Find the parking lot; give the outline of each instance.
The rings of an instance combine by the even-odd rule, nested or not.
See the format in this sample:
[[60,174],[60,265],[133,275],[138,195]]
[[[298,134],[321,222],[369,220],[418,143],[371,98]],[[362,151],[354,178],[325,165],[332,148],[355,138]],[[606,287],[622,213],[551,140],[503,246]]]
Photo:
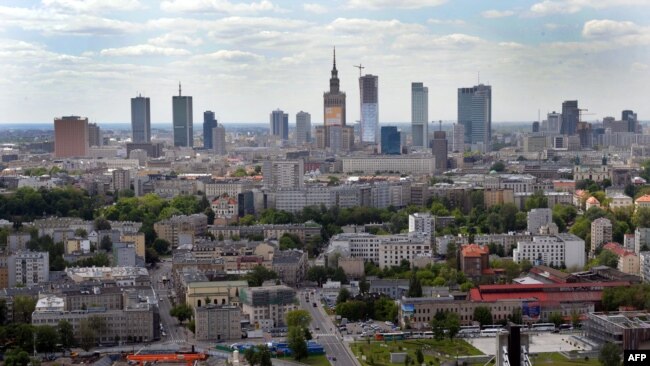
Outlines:
[[366,335],[367,336],[374,336],[375,333],[398,331],[398,330],[394,325],[390,325],[385,322],[377,321],[370,320],[365,322],[348,322],[343,328],[341,332],[344,335],[352,335],[357,337]]
[[[562,351],[580,350],[581,349],[572,345],[568,342],[571,335],[570,333],[557,334],[553,333],[541,333],[537,334],[533,334],[530,341],[530,347],[529,352],[534,353],[563,352]],[[465,338],[466,341],[481,351],[486,354],[495,354],[496,350],[496,337],[479,337],[475,338]]]

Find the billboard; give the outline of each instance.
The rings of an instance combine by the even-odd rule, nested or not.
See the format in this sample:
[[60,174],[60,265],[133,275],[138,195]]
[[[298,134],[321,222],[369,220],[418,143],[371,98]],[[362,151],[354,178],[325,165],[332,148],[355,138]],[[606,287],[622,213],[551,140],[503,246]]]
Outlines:
[[343,111],[342,107],[338,106],[334,107],[326,107],[325,110],[325,125],[342,125]]
[[539,318],[541,311],[541,304],[538,302],[523,302],[522,309],[522,316],[532,318]]

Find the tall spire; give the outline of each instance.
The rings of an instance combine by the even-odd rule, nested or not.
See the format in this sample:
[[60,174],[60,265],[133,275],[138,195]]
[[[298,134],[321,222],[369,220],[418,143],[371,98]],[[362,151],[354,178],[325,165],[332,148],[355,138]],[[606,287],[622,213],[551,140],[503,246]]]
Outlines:
[[181,95],[181,84],[179,80],[179,98]]
[[336,70],[336,50],[334,45],[333,52],[333,70]]

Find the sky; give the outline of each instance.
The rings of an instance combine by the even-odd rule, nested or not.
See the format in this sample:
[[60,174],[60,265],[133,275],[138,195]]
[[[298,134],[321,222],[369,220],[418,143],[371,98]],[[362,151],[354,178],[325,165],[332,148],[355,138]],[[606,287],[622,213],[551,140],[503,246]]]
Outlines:
[[334,45],[342,90],[347,94],[347,121],[359,120],[359,71],[354,65],[364,65],[363,73],[379,75],[379,123],[410,122],[410,82],[423,82],[429,89],[429,120],[456,120],[457,88],[475,85],[479,82],[492,85],[493,121],[534,121],[541,114],[561,109],[561,101],[578,99],[586,121],[620,115],[622,109],[634,109],[642,121],[650,118],[650,0],[336,0],[303,2],[288,0],[108,0],[1,0],[0,5],[0,123],[47,122],[61,115],[81,115],[93,122],[130,122],[130,98],[140,94],[151,98],[152,122],[171,122],[172,96],[177,94],[179,80],[184,94],[193,96],[195,125],[201,123],[203,111],[212,109],[221,122],[266,122],[272,110],[279,108],[288,113],[292,124],[298,111],[310,112],[314,124],[323,123],[323,92],[328,89]]

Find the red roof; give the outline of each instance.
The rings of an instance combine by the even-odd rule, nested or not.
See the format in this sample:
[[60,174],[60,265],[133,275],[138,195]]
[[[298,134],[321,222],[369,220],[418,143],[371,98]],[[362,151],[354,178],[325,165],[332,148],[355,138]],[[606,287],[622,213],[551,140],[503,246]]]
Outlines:
[[603,247],[603,249],[608,250],[613,253],[620,257],[622,256],[635,255],[635,253],[624,248],[619,244],[614,242],[609,242],[611,243],[606,243]]
[[650,203],[650,195],[644,195],[636,199],[636,202],[639,203]]
[[500,300],[528,299],[532,299],[549,304],[557,304],[567,301],[573,301],[577,302],[584,301],[595,302],[600,300],[602,296],[602,291],[604,287],[629,286],[629,282],[600,282],[586,283],[541,284],[489,285],[482,285],[477,288],[471,289],[469,293],[469,300],[479,302],[492,302]]
[[489,248],[486,246],[480,246],[476,244],[469,244],[467,245],[463,245],[461,251],[462,249],[462,256],[465,257],[479,257],[486,254],[489,255]]

